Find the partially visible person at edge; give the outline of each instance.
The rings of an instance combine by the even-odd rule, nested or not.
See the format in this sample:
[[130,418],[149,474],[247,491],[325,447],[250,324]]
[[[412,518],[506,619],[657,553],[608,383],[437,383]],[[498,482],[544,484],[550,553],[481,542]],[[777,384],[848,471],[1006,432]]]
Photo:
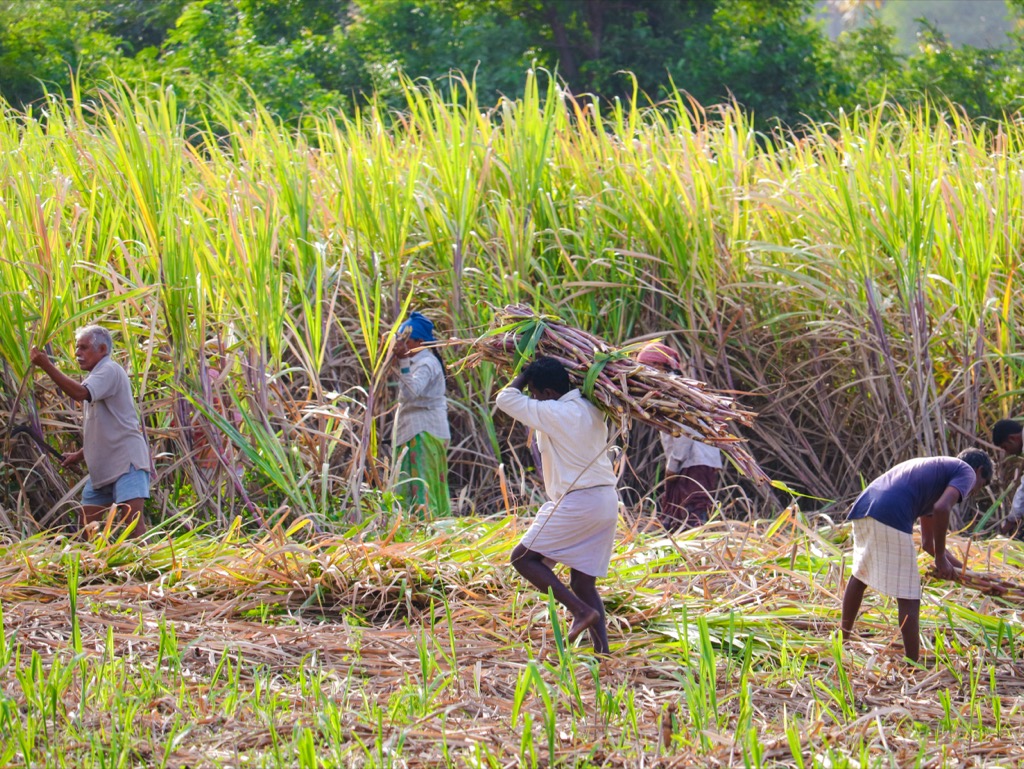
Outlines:
[[408,510],[415,510],[426,519],[449,516],[451,508],[448,480],[447,446],[450,436],[447,412],[445,367],[437,350],[423,346],[434,341],[433,323],[419,312],[411,312],[407,320],[400,325],[395,342],[395,351],[398,374],[398,410],[396,418],[394,443],[401,460],[398,493]]
[[[713,446],[692,439],[686,436],[675,436],[663,431],[660,436],[665,456],[666,468],[663,491],[658,504],[658,520],[666,530],[675,531],[697,527],[705,523],[714,504],[713,493],[717,486],[722,466],[721,451]],[[656,341],[641,348],[636,357],[637,362],[674,374],[682,374],[681,358],[675,349]]]
[[[604,605],[596,588],[596,580],[607,575],[617,527],[619,500],[615,485],[617,480],[608,453],[609,431],[601,412],[574,388],[563,365],[554,359],[542,357],[527,365],[496,397],[497,407],[535,431],[548,503],[542,505],[527,532],[511,554],[511,562],[516,571],[543,593],[549,591],[574,617],[566,638],[571,642],[588,630],[595,653],[609,654]],[[565,585],[550,568],[557,562],[570,567],[569,586]]]
[[[1008,456],[1019,456],[1024,448],[1024,427],[1019,422],[1009,419],[1002,419],[997,421],[993,427],[993,433],[992,442]],[[1000,525],[1000,532],[1006,536],[1019,536],[1024,522],[1024,482],[1021,482],[1013,496],[1009,514]]]
[[128,376],[124,369],[111,358],[112,340],[108,330],[98,325],[87,325],[76,333],[76,359],[81,369],[89,373],[81,383],[62,373],[50,360],[45,352],[33,347],[30,354],[31,362],[43,370],[66,395],[83,404],[83,449],[63,455],[62,467],[71,467],[84,459],[88,473],[83,492],[79,524],[86,534],[88,525],[103,522],[111,506],[116,505],[121,521],[126,525],[134,524],[130,535],[141,536],[147,529],[142,513],[144,500],[150,497],[150,452],[142,431]]
[[[195,464],[206,481],[212,481],[222,466],[240,480],[243,470],[241,459],[227,434],[215,427],[199,409],[189,409],[189,427]],[[219,355],[209,355],[207,364],[200,372],[200,376],[205,379],[204,398],[209,397],[208,403],[212,410],[236,428],[241,429],[243,425],[242,413],[236,408],[228,408],[222,396],[227,377],[221,367],[227,363],[218,361]]]
[[915,520],[920,518],[922,548],[933,556],[938,577],[951,580],[963,565],[945,547],[951,508],[991,481],[994,467],[988,455],[980,449],[967,449],[955,457],[917,458],[900,463],[870,483],[854,503],[849,515],[854,535],[853,570],[843,596],[841,626],[844,640],[850,637],[867,586],[896,598],[905,656],[916,662],[919,658],[919,624],[921,583],[912,531]]

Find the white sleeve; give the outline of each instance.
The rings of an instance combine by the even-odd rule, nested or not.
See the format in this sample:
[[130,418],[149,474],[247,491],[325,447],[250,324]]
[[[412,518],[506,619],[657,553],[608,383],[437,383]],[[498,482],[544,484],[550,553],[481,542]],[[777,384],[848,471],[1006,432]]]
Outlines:
[[407,401],[422,397],[437,378],[438,372],[434,370],[429,361],[410,361],[409,371],[405,371],[400,366],[399,373],[399,398]]
[[1022,480],[1016,491],[1012,501],[1010,515],[1014,517],[1024,517],[1024,480]]
[[497,394],[495,402],[497,407],[518,421],[535,430],[546,433],[550,432],[562,423],[563,419],[559,414],[564,414],[564,407],[558,400],[539,401],[524,394],[518,389],[506,387]]
[[116,365],[111,365],[111,362],[104,361],[104,365],[95,367],[81,383],[88,389],[90,395],[89,400],[94,403],[110,397],[117,389],[120,371]]

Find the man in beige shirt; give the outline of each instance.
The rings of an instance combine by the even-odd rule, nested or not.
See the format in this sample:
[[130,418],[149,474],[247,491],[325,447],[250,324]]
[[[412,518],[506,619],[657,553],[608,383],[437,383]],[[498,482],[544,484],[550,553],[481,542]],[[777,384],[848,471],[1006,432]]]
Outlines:
[[124,369],[110,357],[112,342],[110,333],[102,326],[90,325],[79,330],[76,336],[76,360],[88,376],[80,383],[60,371],[43,351],[33,347],[30,361],[42,369],[66,395],[84,404],[83,449],[63,455],[62,467],[70,467],[84,459],[89,473],[83,493],[80,525],[84,530],[89,524],[103,521],[110,507],[115,505],[125,524],[134,524],[130,534],[137,537],[147,530],[142,514],[144,500],[149,497],[149,475],[151,464],[148,446],[142,432],[128,377]]

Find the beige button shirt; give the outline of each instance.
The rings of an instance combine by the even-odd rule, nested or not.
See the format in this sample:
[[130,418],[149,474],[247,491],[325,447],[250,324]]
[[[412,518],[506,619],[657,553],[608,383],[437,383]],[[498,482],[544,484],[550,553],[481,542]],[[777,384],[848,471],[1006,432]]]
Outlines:
[[505,388],[495,397],[498,408],[536,431],[538,447],[542,457],[542,468],[546,493],[551,501],[557,502],[567,491],[616,484],[617,479],[608,453],[608,428],[601,412],[575,389],[556,400],[538,401],[513,388]]
[[100,361],[83,381],[90,394],[90,399],[84,402],[83,447],[85,460],[93,487],[98,488],[114,482],[134,465],[136,469],[151,471],[149,448],[142,433],[128,376],[120,365],[107,356]]

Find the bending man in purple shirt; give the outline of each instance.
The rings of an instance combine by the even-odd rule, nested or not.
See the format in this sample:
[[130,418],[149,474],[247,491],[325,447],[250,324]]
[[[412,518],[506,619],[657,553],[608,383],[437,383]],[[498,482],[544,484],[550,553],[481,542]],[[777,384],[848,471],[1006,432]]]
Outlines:
[[896,598],[905,656],[916,662],[919,657],[919,622],[921,585],[912,533],[914,522],[920,517],[923,549],[934,557],[938,577],[951,580],[962,564],[946,550],[946,536],[952,507],[989,482],[993,473],[992,461],[984,451],[969,448],[955,457],[936,457],[912,459],[897,465],[873,481],[856,500],[848,517],[853,521],[854,541],[853,574],[849,580],[843,597],[841,627],[844,639],[850,636],[867,586]]

